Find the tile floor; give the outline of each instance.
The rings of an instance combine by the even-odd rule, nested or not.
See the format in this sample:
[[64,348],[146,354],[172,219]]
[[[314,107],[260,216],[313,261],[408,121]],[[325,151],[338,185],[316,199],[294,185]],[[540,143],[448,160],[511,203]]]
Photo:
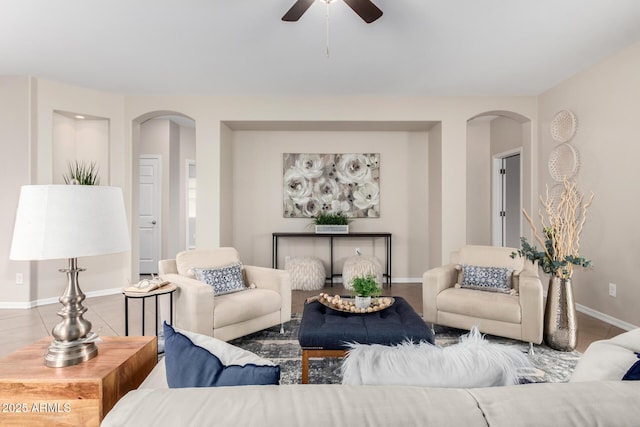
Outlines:
[[[25,310],[0,309],[0,358],[47,335],[59,320],[56,313],[61,308],[58,303]],[[99,335],[125,335],[124,297],[120,294],[108,296],[89,298],[84,303],[88,310],[84,317],[93,323],[92,330]],[[583,352],[590,343],[596,340],[609,338],[624,332],[623,330],[578,312],[579,334],[577,350]],[[384,294],[402,296],[412,305],[417,312],[422,312],[422,287],[418,284],[393,284],[392,289],[386,288]],[[129,303],[129,335],[139,335],[141,330],[141,301],[134,300]],[[308,296],[317,295],[319,291],[293,291],[292,302],[292,312],[301,314],[304,301]],[[147,299],[145,320],[147,335],[154,334],[154,317],[155,309],[152,299]],[[331,287],[327,286],[323,291],[332,294],[350,294],[339,283]]]

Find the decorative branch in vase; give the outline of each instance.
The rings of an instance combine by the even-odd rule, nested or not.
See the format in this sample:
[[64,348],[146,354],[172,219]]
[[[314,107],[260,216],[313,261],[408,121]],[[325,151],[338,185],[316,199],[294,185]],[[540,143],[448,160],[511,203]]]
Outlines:
[[575,182],[564,180],[562,191],[556,199],[550,197],[548,187],[545,198],[540,197],[542,208],[538,211],[543,233],[539,232],[531,216],[523,208],[523,213],[531,227],[536,241],[542,246],[543,250],[531,245],[525,237],[521,237],[521,248],[511,254],[511,257],[521,256],[539,265],[545,273],[550,274],[550,279],[545,312],[544,327],[544,338],[546,343],[557,350],[570,351],[574,349],[577,343],[577,323],[571,281],[574,266],[587,268],[591,266],[591,261],[580,255],[580,240],[587,216],[587,210],[592,204],[594,196],[593,192],[585,202],[584,194],[580,193]]

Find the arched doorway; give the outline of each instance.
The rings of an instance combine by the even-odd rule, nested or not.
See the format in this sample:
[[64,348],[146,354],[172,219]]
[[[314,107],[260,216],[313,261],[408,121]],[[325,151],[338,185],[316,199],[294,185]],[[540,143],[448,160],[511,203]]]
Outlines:
[[531,166],[531,120],[517,113],[506,111],[489,111],[472,117],[467,123],[467,204],[467,244],[473,244],[518,247],[520,238],[523,234],[522,227],[522,208],[527,207],[533,184]]
[[140,116],[132,121],[132,233],[133,237],[132,252],[132,271],[142,275],[158,273],[157,266],[160,259],[175,257],[176,253],[191,247],[195,243],[188,236],[195,236],[195,120],[181,113],[170,111],[155,111]]

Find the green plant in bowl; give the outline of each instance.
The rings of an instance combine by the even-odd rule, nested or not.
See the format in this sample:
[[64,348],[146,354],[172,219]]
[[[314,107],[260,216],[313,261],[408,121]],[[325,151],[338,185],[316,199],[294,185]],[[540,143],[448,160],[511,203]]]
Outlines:
[[353,278],[351,282],[353,289],[353,293],[357,296],[365,297],[378,296],[381,294],[381,289],[376,280],[376,276],[370,274],[366,276],[357,276]]

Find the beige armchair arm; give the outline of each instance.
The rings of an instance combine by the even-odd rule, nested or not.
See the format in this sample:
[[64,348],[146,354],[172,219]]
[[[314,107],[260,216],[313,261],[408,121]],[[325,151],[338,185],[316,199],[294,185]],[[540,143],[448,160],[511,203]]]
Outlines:
[[259,288],[274,290],[280,294],[282,299],[281,316],[281,323],[285,323],[291,319],[291,284],[290,275],[288,271],[263,267],[244,265],[244,269],[248,286],[253,282]]
[[457,275],[456,264],[449,264],[447,265],[431,269],[423,274],[423,316],[425,321],[433,323],[437,323],[437,315],[436,298],[439,293],[446,289],[454,286],[457,280]]
[[543,323],[544,313],[543,300],[544,302],[542,284],[537,272],[524,269],[520,274],[519,279],[519,299],[521,308],[522,318],[521,322],[522,326],[522,340],[538,344],[542,343],[543,333]]
[[175,326],[182,329],[210,336],[213,334],[213,315],[214,299],[213,288],[209,285],[194,279],[176,274],[162,274],[162,278],[169,281],[177,286],[174,311],[175,319]]

